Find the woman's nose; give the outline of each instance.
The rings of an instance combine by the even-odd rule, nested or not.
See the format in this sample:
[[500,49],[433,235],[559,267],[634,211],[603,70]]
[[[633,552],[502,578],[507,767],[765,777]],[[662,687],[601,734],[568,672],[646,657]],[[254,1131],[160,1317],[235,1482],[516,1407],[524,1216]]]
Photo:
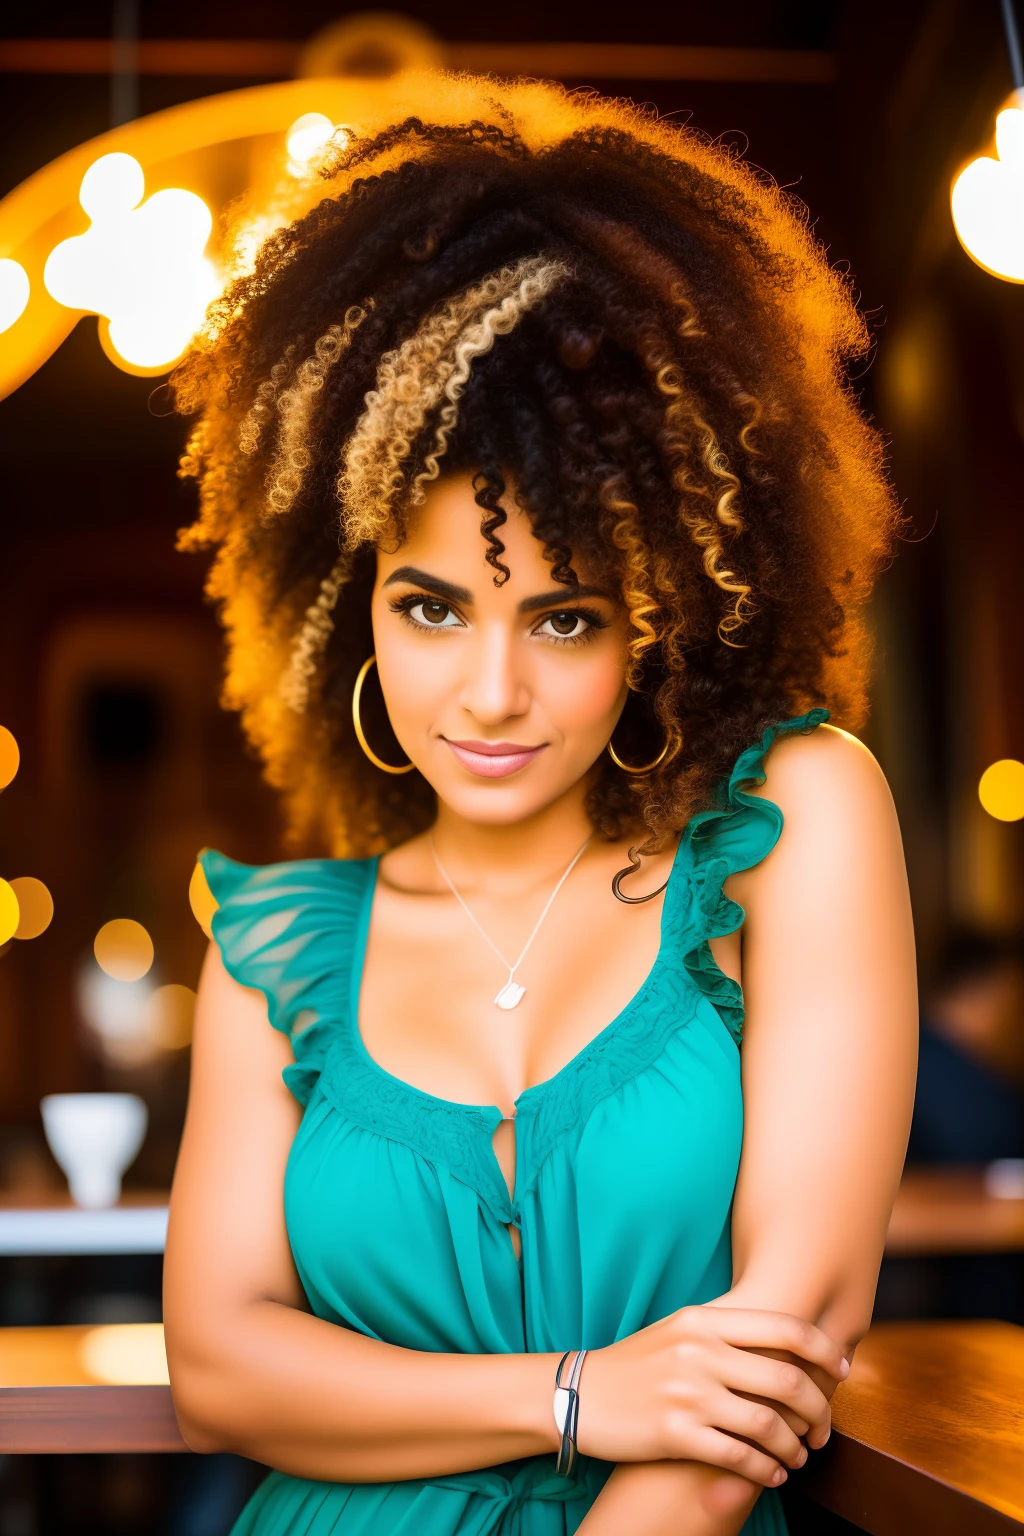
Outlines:
[[502,626],[483,626],[478,630],[469,660],[469,671],[464,681],[460,696],[460,705],[482,722],[493,725],[511,717],[525,714],[530,706],[530,693],[521,668],[514,639],[507,634]]

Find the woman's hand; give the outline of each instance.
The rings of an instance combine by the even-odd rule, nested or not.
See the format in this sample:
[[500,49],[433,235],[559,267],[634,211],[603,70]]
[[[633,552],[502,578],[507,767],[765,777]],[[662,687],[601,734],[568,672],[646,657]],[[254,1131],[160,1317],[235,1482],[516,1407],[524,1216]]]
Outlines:
[[693,1460],[735,1472],[760,1485],[775,1486],[786,1478],[783,1466],[800,1467],[808,1456],[800,1437],[816,1448],[826,1441],[830,1426],[829,1401],[804,1368],[790,1361],[771,1358],[766,1352],[786,1353],[821,1369],[835,1382],[844,1379],[849,1369],[838,1346],[816,1326],[786,1313],[704,1305],[686,1307],[612,1345],[588,1353],[581,1378],[577,1442],[580,1453],[615,1462]]

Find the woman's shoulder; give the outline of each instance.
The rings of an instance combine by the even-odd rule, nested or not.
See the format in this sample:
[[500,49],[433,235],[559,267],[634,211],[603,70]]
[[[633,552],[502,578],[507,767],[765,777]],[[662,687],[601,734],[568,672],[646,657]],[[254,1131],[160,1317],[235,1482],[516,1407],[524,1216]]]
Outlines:
[[838,818],[851,826],[892,806],[891,790],[877,758],[863,741],[844,729],[821,720],[813,730],[778,731],[760,755],[756,773],[743,786],[743,794],[774,802],[786,824],[823,828],[834,825]]

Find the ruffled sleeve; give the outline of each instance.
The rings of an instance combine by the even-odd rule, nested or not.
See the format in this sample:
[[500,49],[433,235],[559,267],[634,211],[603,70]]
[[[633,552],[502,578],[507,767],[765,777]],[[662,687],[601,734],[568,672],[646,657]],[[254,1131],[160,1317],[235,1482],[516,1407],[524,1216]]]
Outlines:
[[283,1080],[300,1103],[306,1105],[326,1060],[327,1051],[345,1014],[354,947],[372,860],[304,860],[261,866],[244,865],[213,849],[203,849],[198,858],[217,906],[210,924],[226,970],[240,984],[264,993],[271,1025],[289,1036],[295,1060],[284,1069]]
[[744,1017],[743,991],[737,982],[719,970],[707,940],[734,932],[745,920],[744,908],[723,893],[723,883],[730,874],[756,866],[774,847],[783,829],[784,817],[780,807],[766,797],[751,795],[740,788],[740,784],[766,782],[765,757],[777,735],[798,731],[806,735],[830,717],[828,708],[818,707],[803,715],[791,718],[765,729],[758,743],[741,752],[727,780],[719,786],[718,806],[694,814],[682,835],[688,846],[691,900],[684,940],[684,964],[694,984],[714,1005],[737,1043],[741,1039]]

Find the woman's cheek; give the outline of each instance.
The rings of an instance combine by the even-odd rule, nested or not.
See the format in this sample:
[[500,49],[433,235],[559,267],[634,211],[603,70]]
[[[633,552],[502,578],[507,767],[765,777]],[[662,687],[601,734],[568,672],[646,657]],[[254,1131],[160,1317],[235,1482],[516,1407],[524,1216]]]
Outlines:
[[552,722],[567,737],[610,729],[610,722],[617,717],[624,686],[624,661],[609,648],[608,654],[576,661],[577,665],[565,665],[566,658],[558,658],[559,665],[547,668],[541,684],[545,695],[545,711]]
[[412,746],[414,738],[423,736],[436,720],[441,703],[448,691],[448,667],[443,653],[446,648],[446,638],[432,636],[427,642],[412,646],[386,645],[378,655],[378,669],[393,729],[403,745]]

